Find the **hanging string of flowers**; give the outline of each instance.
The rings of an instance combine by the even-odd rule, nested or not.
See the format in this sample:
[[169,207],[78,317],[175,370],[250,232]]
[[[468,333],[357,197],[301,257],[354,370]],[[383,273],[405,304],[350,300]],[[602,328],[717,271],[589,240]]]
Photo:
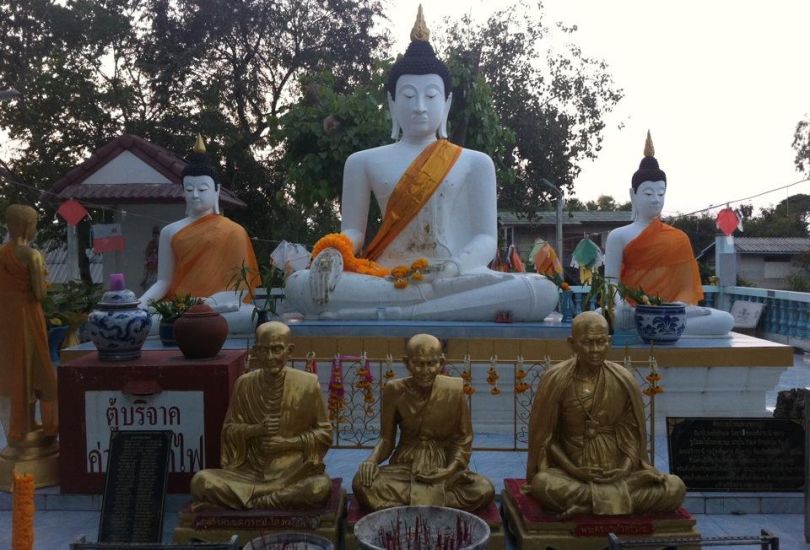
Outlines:
[[367,358],[366,352],[363,352],[360,358],[361,367],[357,371],[357,375],[358,379],[355,383],[355,388],[359,390],[363,393],[365,406],[365,412],[367,416],[373,416],[374,412],[373,407],[375,400],[373,393],[373,383],[374,379],[371,373],[370,364]]
[[393,369],[393,356],[390,354],[386,354],[385,362],[386,368],[384,375],[385,381],[384,379],[383,385],[387,384],[387,382],[395,377],[395,373]]
[[464,367],[460,377],[464,380],[463,390],[465,394],[469,396],[473,395],[477,391],[472,386],[472,374],[470,356],[466,354],[463,361],[464,363]]
[[315,352],[309,351],[306,356],[305,366],[304,371],[317,375],[318,373],[318,369]]
[[654,357],[650,357],[650,373],[645,378],[648,384],[646,388],[643,391],[644,394],[651,397],[664,392],[664,388],[658,384],[663,379],[657,368],[657,362]]
[[490,393],[495,396],[499,395],[502,391],[497,387],[497,383],[499,376],[497,369],[497,355],[495,355],[490,357],[490,367],[488,371],[486,382],[492,386]]
[[330,420],[334,423],[338,422],[342,410],[344,406],[344,400],[345,390],[343,384],[342,361],[340,356],[337,354],[333,360],[330,374],[328,406]]
[[516,364],[515,379],[516,380],[515,389],[515,393],[518,394],[523,393],[530,389],[530,386],[525,380],[527,374],[524,367],[524,359],[522,355],[517,356]]

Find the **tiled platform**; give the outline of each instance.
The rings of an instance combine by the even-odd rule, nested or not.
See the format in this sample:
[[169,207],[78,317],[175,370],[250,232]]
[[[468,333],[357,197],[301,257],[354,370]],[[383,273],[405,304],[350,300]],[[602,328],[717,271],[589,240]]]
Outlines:
[[[700,532],[706,536],[756,535],[760,529],[768,529],[780,537],[781,549],[810,549],[810,544],[804,543],[803,495],[794,493],[690,493],[684,506],[695,515]],[[76,535],[85,534],[89,540],[95,540],[99,521],[100,496],[80,495],[59,495],[57,487],[39,490],[36,497],[36,548],[44,550],[65,550]],[[503,489],[503,479],[525,471],[526,452],[476,451],[472,455],[471,469],[484,473],[491,478],[498,493]],[[327,456],[327,469],[333,477],[344,477],[344,489],[351,490],[351,479],[359,462],[367,456],[369,450],[332,450]],[[794,368],[788,369],[782,376],[776,389],[768,394],[767,406],[772,409],[775,403],[777,390],[810,386],[810,356],[795,355]],[[11,532],[10,494],[0,492],[0,549],[10,548]],[[188,499],[186,495],[169,495],[164,523],[164,541],[169,541],[178,520],[178,512]],[[655,461],[659,469],[666,470],[666,444],[663,437],[658,437]],[[5,444],[0,433],[0,447]],[[508,540],[506,548],[514,548]]]

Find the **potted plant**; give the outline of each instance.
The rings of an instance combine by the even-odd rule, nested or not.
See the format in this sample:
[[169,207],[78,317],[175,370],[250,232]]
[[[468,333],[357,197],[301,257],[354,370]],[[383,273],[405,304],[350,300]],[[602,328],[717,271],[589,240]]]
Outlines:
[[670,303],[665,303],[660,297],[648,294],[642,288],[638,289],[620,285],[619,289],[623,298],[635,304],[635,312],[634,317],[636,328],[644,343],[671,344],[677,341],[683,333],[686,327],[686,313],[684,304]]
[[[284,287],[284,273],[271,262],[268,266],[264,266],[257,270],[246,265],[243,260],[242,266],[235,271],[228,284],[227,290],[238,292],[240,303],[244,298],[246,292],[253,307],[251,319],[255,320],[257,326],[269,320],[271,316],[276,316],[276,302],[270,293],[274,287]],[[254,288],[262,288],[263,296],[256,292]],[[259,284],[252,288],[250,282]]]
[[60,284],[56,284],[49,287],[43,303],[43,310],[49,331],[49,343],[52,361],[58,360],[58,353],[61,348],[73,346],[79,343],[78,329],[87,321],[88,316],[100,299],[103,291],[101,285],[95,284],[88,284],[82,281],[75,280]]
[[619,285],[615,284],[598,272],[593,272],[589,291],[585,299],[586,307],[593,303],[601,309],[601,314],[607,319],[610,335],[614,332],[617,296],[620,296],[619,291]]
[[149,305],[162,317],[159,326],[159,334],[161,341],[164,346],[172,346],[177,345],[174,336],[174,323],[184,312],[193,306],[202,303],[202,299],[190,296],[186,294],[164,299],[150,301]]

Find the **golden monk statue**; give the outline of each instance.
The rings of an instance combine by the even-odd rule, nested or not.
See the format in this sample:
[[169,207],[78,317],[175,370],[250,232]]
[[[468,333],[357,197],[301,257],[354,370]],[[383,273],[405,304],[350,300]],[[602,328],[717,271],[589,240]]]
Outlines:
[[261,324],[256,331],[256,343],[251,353],[250,371],[237,379],[222,430],[222,469],[204,469],[192,477],[191,488],[194,510],[213,508],[246,509],[294,509],[320,507],[330,497],[331,481],[325,471],[323,459],[331,444],[332,430],[327,415],[316,375],[285,367],[292,349],[289,327],[279,321]]
[[[182,173],[182,181],[186,203],[186,217],[164,227],[160,232],[158,251],[156,280],[140,298],[141,307],[148,307],[150,302],[182,295],[205,298],[214,309],[222,313],[229,325],[229,333],[253,332],[252,307],[245,307],[253,291],[260,283],[259,270],[250,238],[242,226],[220,214],[219,203],[220,185],[216,171],[209,161],[202,138],[198,136],[194,149]],[[231,289],[234,276],[243,266],[250,269],[245,288],[238,290]]]
[[575,356],[547,370],[541,378],[531,411],[526,490],[545,507],[560,514],[562,519],[581,514],[612,515],[673,511],[681,505],[685,494],[685,486],[680,478],[658,472],[649,462],[645,421],[640,389],[631,373],[621,365],[604,359],[611,345],[607,321],[597,312],[583,312],[572,321],[572,336],[568,339]]
[[[37,486],[58,483],[56,472],[58,452],[56,437],[58,433],[57,416],[57,383],[48,348],[46,324],[41,304],[46,294],[46,271],[42,254],[29,245],[35,235],[38,218],[37,211],[28,206],[14,204],[8,207],[5,214],[10,241],[0,246],[0,372],[0,420],[5,430],[8,447],[0,453],[0,489],[9,490],[12,470],[34,473]],[[39,400],[42,425],[35,421],[35,404]]]
[[[489,480],[468,470],[473,435],[470,415],[461,379],[439,375],[445,362],[440,343],[435,337],[420,333],[409,340],[403,361],[412,376],[388,382],[383,389],[380,439],[368,459],[362,463],[353,481],[354,494],[363,506],[374,510],[403,505],[440,505],[471,511],[491,503],[495,490]],[[396,445],[398,429],[402,432]],[[388,458],[388,465],[378,466]]]

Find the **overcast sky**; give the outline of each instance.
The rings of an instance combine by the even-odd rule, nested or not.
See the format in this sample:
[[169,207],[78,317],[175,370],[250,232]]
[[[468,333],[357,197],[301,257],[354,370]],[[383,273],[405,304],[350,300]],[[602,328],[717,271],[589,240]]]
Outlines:
[[[810,71],[808,67],[807,25],[810,20],[810,1],[794,0],[745,2],[726,0],[645,0],[545,0],[546,25],[559,21],[579,26],[573,39],[587,55],[605,59],[617,85],[624,89],[625,96],[609,119],[603,148],[596,161],[586,163],[575,185],[575,195],[585,201],[606,193],[622,201],[627,200],[631,177],[641,159],[646,131],[651,130],[660,166],[667,173],[668,190],[665,214],[685,213],[799,181],[805,177],[794,169],[792,142],[796,124],[810,112]],[[469,13],[481,20],[512,2],[501,0],[421,0],[429,29],[445,16]],[[405,50],[419,0],[391,0],[388,11],[398,52]],[[774,204],[788,195],[784,190],[751,201],[758,206]],[[790,193],[810,193],[810,181],[791,187]]]

